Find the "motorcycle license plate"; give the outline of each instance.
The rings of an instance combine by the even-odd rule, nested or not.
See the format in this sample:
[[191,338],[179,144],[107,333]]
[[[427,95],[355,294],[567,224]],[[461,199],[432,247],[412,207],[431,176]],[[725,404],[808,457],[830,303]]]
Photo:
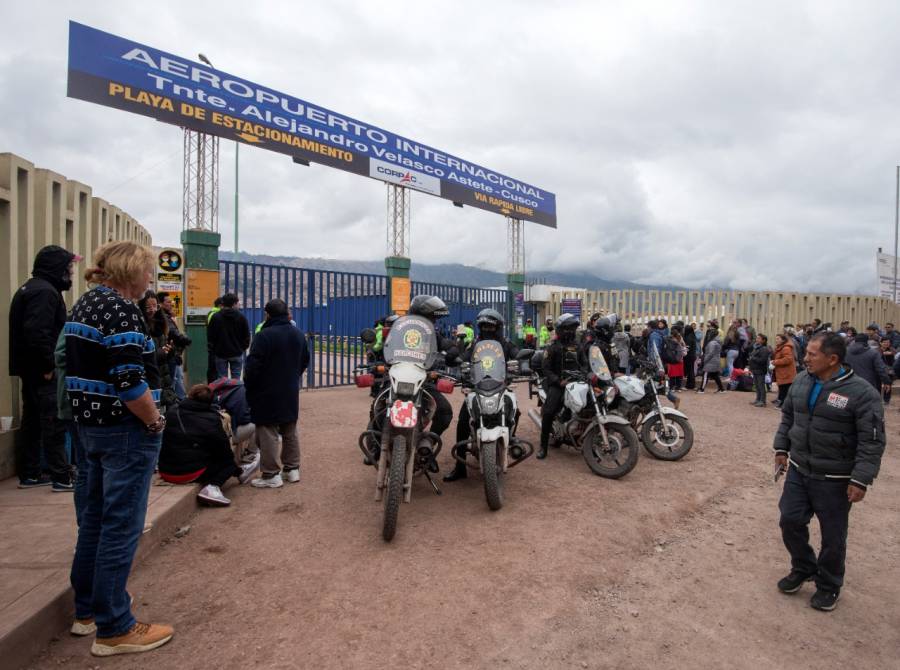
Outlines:
[[413,428],[417,423],[417,409],[412,401],[408,401],[396,400],[389,411],[391,425],[397,428]]

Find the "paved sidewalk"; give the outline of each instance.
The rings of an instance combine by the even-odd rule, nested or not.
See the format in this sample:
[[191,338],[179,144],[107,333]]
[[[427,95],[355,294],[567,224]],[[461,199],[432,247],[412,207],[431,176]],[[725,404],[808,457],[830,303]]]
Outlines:
[[[54,638],[66,632],[74,611],[69,583],[69,574],[76,536],[73,497],[71,493],[55,493],[48,487],[19,491],[17,477],[0,481],[0,659],[4,668],[16,668],[25,664]],[[147,520],[153,526],[143,535],[135,562],[139,563],[165,538],[170,536],[178,526],[184,524],[196,509],[195,486],[159,486],[155,482],[150,491]]]

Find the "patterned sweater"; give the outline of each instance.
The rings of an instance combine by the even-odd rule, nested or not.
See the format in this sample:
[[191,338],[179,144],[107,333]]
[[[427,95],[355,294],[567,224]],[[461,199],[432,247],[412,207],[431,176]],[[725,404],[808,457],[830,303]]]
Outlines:
[[158,405],[160,397],[159,374],[155,364],[155,347],[152,339],[147,333],[143,317],[137,305],[110,288],[99,286],[84,294],[73,307],[71,320],[64,325],[66,349],[66,390],[76,422],[85,425],[98,426],[115,425],[131,415],[124,403],[141,397],[148,388]]

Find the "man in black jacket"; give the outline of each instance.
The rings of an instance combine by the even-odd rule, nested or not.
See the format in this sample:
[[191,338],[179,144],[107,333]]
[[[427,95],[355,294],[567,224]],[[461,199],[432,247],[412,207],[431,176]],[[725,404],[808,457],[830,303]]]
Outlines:
[[[31,277],[15,294],[10,305],[9,320],[9,371],[11,376],[19,376],[22,381],[23,411],[22,424],[23,434],[17,445],[17,468],[20,480],[19,489],[52,484],[53,491],[72,491],[71,472],[65,456],[65,427],[57,418],[54,352],[57,340],[66,320],[66,308],[61,292],[71,289],[73,264],[82,257],[52,244],[43,248],[36,254]],[[41,470],[41,451],[51,475],[49,479],[42,477]]]
[[234,379],[240,379],[243,366],[244,354],[250,345],[250,332],[249,325],[245,317],[237,308],[238,298],[234,293],[229,293],[222,296],[222,309],[212,316],[208,325],[208,337],[211,350],[215,358],[215,367],[218,378],[228,377],[230,367],[230,377]]
[[890,386],[891,381],[890,374],[879,349],[873,348],[870,344],[869,335],[861,333],[855,336],[854,341],[849,345],[846,355],[846,361],[852,368],[855,374],[865,380],[881,393],[885,388]]
[[256,426],[256,437],[261,456],[261,477],[250,482],[256,488],[278,488],[283,486],[282,472],[289,482],[295,483],[300,481],[300,450],[297,428],[299,413],[299,394],[301,378],[309,363],[309,353],[305,337],[291,321],[286,303],[277,297],[265,305],[266,320],[262,328],[253,340],[244,371],[244,382],[253,422]]
[[557,338],[547,348],[543,363],[543,370],[546,398],[543,404],[540,444],[537,459],[546,459],[554,419],[563,407],[565,387],[569,380],[566,372],[579,372],[586,367],[581,348],[576,340],[575,335],[579,322],[575,316],[567,313],[560,316],[556,323]]
[[[775,464],[788,470],[780,503],[782,538],[791,556],[792,571],[777,583],[783,593],[796,593],[806,580],[815,579],[817,589],[810,602],[812,607],[826,612],[834,609],[843,583],[849,515],[851,504],[861,502],[878,473],[885,444],[883,408],[880,394],[844,362],[846,343],[840,334],[824,332],[813,336],[808,344],[805,359],[808,372],[801,372],[794,381],[782,407],[782,420],[774,440]],[[808,525],[813,513],[818,517],[821,531],[822,543],[818,558],[809,543]]]

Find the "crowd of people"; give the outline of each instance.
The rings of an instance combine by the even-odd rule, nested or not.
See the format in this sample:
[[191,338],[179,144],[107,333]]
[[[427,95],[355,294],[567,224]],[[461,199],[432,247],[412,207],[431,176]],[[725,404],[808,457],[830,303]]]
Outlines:
[[[71,573],[76,608],[73,635],[96,635],[91,652],[100,656],[150,650],[167,642],[175,634],[171,626],[137,622],[126,584],[145,519],[150,484],[155,470],[168,483],[200,483],[199,501],[220,507],[231,503],[222,490],[229,478],[264,489],[300,481],[299,396],[301,377],[309,363],[309,349],[284,300],[276,298],[264,305],[265,320],[252,334],[234,293],[219,297],[207,320],[207,382],[184,389],[184,351],[194,343],[178,329],[171,295],[148,291],[156,261],[149,249],[132,242],[111,242],[97,249],[84,275],[90,287],[67,314],[62,294],[71,287],[78,256],[58,246],[46,246],[36,255],[31,278],[16,292],[10,307],[10,373],[22,379],[23,417],[17,468],[20,488],[50,487],[53,492],[73,492],[78,538]],[[577,337],[578,319],[568,314],[537,329],[527,320],[524,331],[525,347],[547,347],[546,378],[554,387],[545,404],[538,459],[545,457],[553,404],[560,404],[567,350],[575,356],[597,338],[614,372],[630,373],[639,357],[659,359],[670,381],[669,397],[677,407],[679,392],[692,389],[703,394],[710,379],[721,393],[728,389],[755,389],[754,405],[764,407],[773,382],[784,417],[775,442],[777,464],[791,468],[782,500],[782,532],[794,569],[778,588],[791,594],[812,577],[819,587],[813,607],[833,609],[842,584],[848,505],[835,505],[836,496],[858,503],[876,475],[884,445],[883,412],[899,362],[900,335],[891,324],[869,324],[861,333],[845,322],[834,332],[819,320],[798,327],[787,323],[771,344],[744,319],[734,319],[721,336],[717,320],[699,324],[652,319],[636,335],[630,326],[596,313]],[[510,360],[517,351],[503,336],[503,316],[489,308],[479,313],[477,334],[471,322],[461,324],[450,337],[440,337],[439,347],[464,359],[476,340],[497,340]],[[449,311],[438,297],[416,296],[409,311],[436,322]],[[430,430],[440,435],[452,422],[452,408],[439,392]],[[823,525],[823,549],[817,559],[808,546],[805,528],[814,513]],[[396,316],[388,316],[379,325],[373,352],[377,355]],[[444,480],[465,478],[465,468],[460,463]],[[463,415],[456,439],[464,438],[469,423]],[[829,407],[819,412],[820,396]],[[849,444],[856,459],[846,458]]]
[[223,295],[209,316],[207,330],[210,365],[206,383],[184,388],[184,354],[193,342],[178,328],[171,295],[149,291],[156,259],[150,249],[131,242],[111,242],[98,248],[84,275],[90,287],[67,312],[62,294],[70,288],[80,257],[56,245],[42,248],[35,257],[31,278],[15,293],[10,308],[10,374],[22,379],[23,419],[16,460],[20,489],[48,487],[54,492],[73,492],[78,537],[71,572],[75,601],[74,635],[95,635],[91,653],[102,656],[151,650],[171,640],[173,627],[136,621],[126,583],[145,521],[150,485],[155,471],[168,483],[200,483],[198,499],[207,505],[225,506],[231,503],[221,489],[230,478],[264,489],[300,481],[300,451],[298,429],[300,380],[310,360],[306,339],[293,323],[286,302],[276,298],[265,304],[265,320],[252,338],[235,294]]

